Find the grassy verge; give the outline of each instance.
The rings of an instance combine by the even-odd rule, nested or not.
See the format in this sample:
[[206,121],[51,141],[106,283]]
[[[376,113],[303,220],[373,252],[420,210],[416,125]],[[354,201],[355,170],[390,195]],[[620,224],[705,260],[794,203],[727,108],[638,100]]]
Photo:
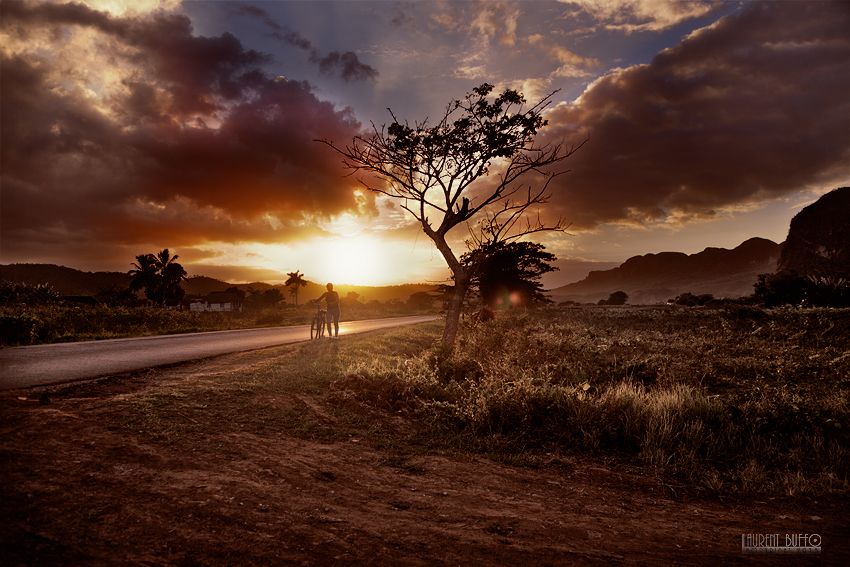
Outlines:
[[[181,312],[149,307],[67,306],[26,306],[0,307],[0,346],[10,346],[106,339],[195,332],[309,324],[317,309],[311,305],[302,306],[270,307],[239,312]],[[380,308],[358,307],[344,309],[342,320],[357,320],[419,314],[424,312],[408,308],[405,304],[397,303]]]
[[418,370],[406,377],[429,393],[428,417],[433,427],[450,432],[471,448],[515,455],[519,451],[560,453],[574,448],[629,461],[711,491],[822,493],[847,489],[850,454],[848,390],[850,386],[849,338],[850,311],[677,310],[629,308],[516,313],[468,332],[453,357],[420,357]]
[[[322,341],[279,349],[270,360],[243,371],[194,378],[127,397],[115,424],[169,443],[197,443],[210,433],[245,432],[271,436],[284,429],[311,439],[330,442],[348,436],[353,429],[372,442],[395,450],[394,466],[406,467],[406,456],[423,451],[471,452],[510,463],[533,465],[589,454],[669,477],[695,489],[718,493],[847,494],[850,482],[850,310],[771,311],[646,308],[552,309],[503,314],[490,323],[463,327],[456,350],[450,353],[439,348],[440,322],[348,338],[339,342]],[[315,414],[280,405],[280,398],[317,398],[332,420],[316,420]],[[402,420],[409,428],[393,427]]]

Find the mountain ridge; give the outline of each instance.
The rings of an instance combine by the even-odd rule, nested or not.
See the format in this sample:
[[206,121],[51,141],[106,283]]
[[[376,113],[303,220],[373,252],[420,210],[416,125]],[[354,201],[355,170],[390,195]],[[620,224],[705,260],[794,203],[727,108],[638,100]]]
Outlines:
[[[125,272],[88,272],[54,264],[0,264],[0,281],[31,284],[50,284],[61,296],[93,296],[103,289],[128,287],[132,278]],[[359,293],[361,302],[376,300],[381,301],[406,300],[414,293],[421,291],[433,291],[437,286],[433,284],[417,284],[413,283],[394,286],[370,286],[338,285],[334,288],[344,298],[350,292]],[[273,285],[262,282],[255,282],[244,284],[234,284],[206,276],[190,276],[182,285],[187,294],[205,296],[214,291],[223,291],[233,286],[245,292],[250,288],[261,291],[275,287],[281,290],[289,303],[294,303],[294,298],[290,297],[288,289],[283,285]],[[307,280],[308,285],[299,289],[299,305],[310,299],[318,297],[325,291],[325,285]]]
[[736,298],[752,294],[759,273],[774,272],[783,246],[767,239],[754,237],[747,240],[733,249],[710,247],[691,255],[679,252],[653,253],[631,257],[618,267],[603,271],[593,271],[583,280],[550,290],[547,295],[558,301],[568,300],[595,303],[600,299],[607,299],[610,294],[616,291],[625,291],[629,296],[629,303],[638,304],[662,303],[683,293],[711,294],[717,297]]

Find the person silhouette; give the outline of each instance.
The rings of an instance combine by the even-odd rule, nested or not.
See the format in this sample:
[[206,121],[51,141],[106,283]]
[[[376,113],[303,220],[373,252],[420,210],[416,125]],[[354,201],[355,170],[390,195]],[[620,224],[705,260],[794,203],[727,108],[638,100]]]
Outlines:
[[[319,303],[324,299],[327,305],[326,316],[329,339],[338,338],[339,328],[340,309],[339,302],[339,296],[338,292],[334,291],[332,283],[327,283],[327,292],[312,302]],[[334,325],[334,336],[331,335],[331,325],[332,321]]]

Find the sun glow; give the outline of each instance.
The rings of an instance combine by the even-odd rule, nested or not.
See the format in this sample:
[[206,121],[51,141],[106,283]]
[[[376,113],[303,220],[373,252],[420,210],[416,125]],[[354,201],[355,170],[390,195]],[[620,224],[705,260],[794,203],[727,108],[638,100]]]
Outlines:
[[388,286],[415,283],[441,283],[447,280],[449,273],[444,260],[427,242],[412,242],[406,239],[395,240],[387,236],[361,231],[346,236],[338,235],[310,238],[295,243],[234,245],[220,242],[194,250],[182,248],[179,252],[191,274],[215,277],[234,283],[248,283],[260,281],[274,285],[282,285],[290,272],[299,271],[305,279],[323,286],[328,283],[357,286]]
[[342,237],[320,242],[317,253],[317,271],[323,274],[328,281],[340,284],[365,285],[376,285],[382,282],[393,279],[392,267],[387,254],[386,246],[372,238],[364,236]]
[[363,236],[339,237],[314,241],[309,245],[311,266],[305,266],[305,273],[309,279],[323,283],[362,285],[380,285],[389,280],[397,279],[398,274],[393,273],[392,263],[388,257],[387,246],[374,238]]

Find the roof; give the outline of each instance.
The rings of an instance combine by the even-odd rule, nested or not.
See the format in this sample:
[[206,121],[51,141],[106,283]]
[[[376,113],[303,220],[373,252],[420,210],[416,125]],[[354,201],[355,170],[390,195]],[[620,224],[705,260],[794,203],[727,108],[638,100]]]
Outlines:
[[238,294],[232,292],[220,291],[218,292],[212,292],[206,296],[205,300],[209,303],[230,303],[245,302],[244,297]]

